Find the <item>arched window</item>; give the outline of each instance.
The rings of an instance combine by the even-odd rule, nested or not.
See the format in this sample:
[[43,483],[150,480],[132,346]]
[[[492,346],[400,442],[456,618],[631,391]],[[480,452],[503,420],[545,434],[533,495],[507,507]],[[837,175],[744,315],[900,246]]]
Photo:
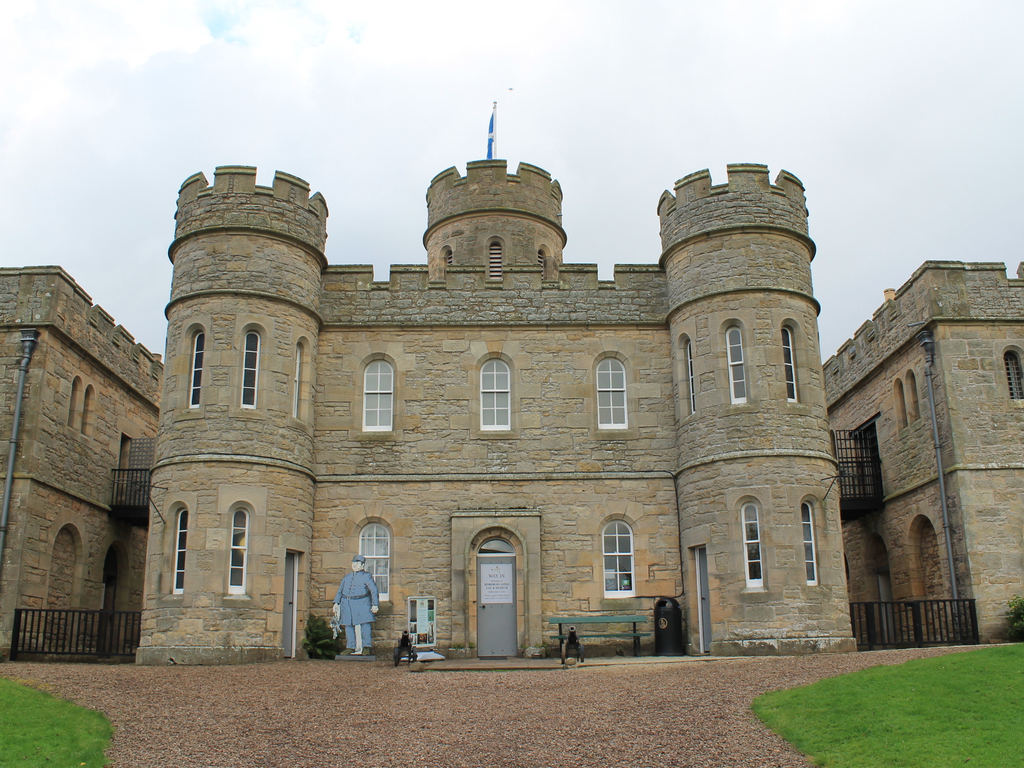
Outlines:
[[893,385],[894,391],[894,397],[896,412],[897,424],[900,429],[905,428],[908,424],[903,381],[897,377]]
[[792,334],[791,330],[787,327],[783,327],[781,331],[784,368],[784,373],[786,385],[787,399],[790,402],[797,402],[797,396],[796,371]]
[[197,332],[194,337],[192,348],[192,359],[190,387],[190,396],[189,407],[194,408],[199,407],[201,403],[201,389],[204,360],[205,336],[204,332]]
[[728,355],[728,363],[730,383],[730,396],[732,404],[741,404],[747,402],[747,390],[745,382],[742,335],[741,330],[737,327],[731,327],[726,331]]
[[394,378],[392,366],[386,361],[379,360],[370,363],[366,368],[364,378],[364,413],[363,426],[365,431],[391,431],[393,424],[393,400]]
[[759,511],[757,505],[752,503],[745,503],[742,508],[742,516],[746,569],[745,574],[747,587],[763,587],[763,577],[761,548],[759,528]]
[[188,516],[187,509],[181,509],[178,513],[177,520],[175,550],[175,572],[173,590],[173,594],[183,594],[184,590],[186,552],[187,540]]
[[1018,400],[1024,399],[1024,375],[1022,375],[1022,370],[1020,358],[1016,352],[1012,351],[1007,351],[1004,355],[1004,362],[1006,370],[1010,395],[1011,399]]
[[481,370],[481,430],[511,430],[510,416],[511,412],[510,369],[504,361],[497,359],[492,359],[485,362]]
[[253,331],[246,334],[243,362],[243,373],[241,407],[246,408],[255,408],[257,401],[258,371],[261,339],[259,333]]
[[302,403],[303,377],[303,348],[301,342],[295,346],[295,364],[293,378],[293,418],[300,418],[300,407]]
[[622,521],[614,521],[605,526],[603,533],[604,579],[605,584],[604,593],[606,597],[630,597],[635,595],[634,580],[633,543],[633,533],[629,525]]
[[442,250],[442,257],[446,265],[452,266],[454,261],[453,252],[451,248],[446,246]]
[[626,387],[625,368],[621,362],[613,358],[605,358],[600,361],[597,368],[598,427],[603,428],[621,429],[627,427],[626,394]]
[[86,386],[83,401],[81,429],[82,434],[89,436],[93,435],[96,417],[95,412],[95,389],[91,384]]
[[807,585],[816,585],[818,581],[813,518],[813,509],[810,503],[804,501],[801,505],[801,519],[806,581]]
[[690,413],[692,414],[696,412],[696,385],[694,373],[693,356],[693,349],[692,342],[687,340],[685,347],[685,361],[688,381]]
[[77,376],[73,378],[71,396],[69,406],[67,425],[74,429],[81,429],[81,422],[80,424],[81,411],[80,413],[83,383],[80,377]]
[[919,401],[915,374],[912,370],[908,370],[905,375],[905,393],[907,397],[907,414],[908,422],[916,421],[920,417],[919,408]]
[[493,279],[501,279],[503,267],[502,262],[502,246],[500,242],[494,241],[489,244],[488,278]]
[[371,523],[361,530],[359,543],[359,553],[366,558],[365,571],[374,577],[379,593],[379,599],[384,600],[389,599],[390,546],[390,535],[386,527],[377,523]]
[[239,509],[233,512],[231,543],[229,580],[228,594],[244,594],[246,585],[247,536],[248,516],[244,510]]

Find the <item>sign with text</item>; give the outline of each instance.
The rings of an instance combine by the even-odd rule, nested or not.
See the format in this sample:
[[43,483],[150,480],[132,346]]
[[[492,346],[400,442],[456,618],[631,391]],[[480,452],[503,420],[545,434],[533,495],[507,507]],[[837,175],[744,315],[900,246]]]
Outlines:
[[494,563],[484,565],[480,571],[481,582],[480,587],[480,601],[484,604],[510,604],[514,602],[514,580],[515,576],[513,564]]

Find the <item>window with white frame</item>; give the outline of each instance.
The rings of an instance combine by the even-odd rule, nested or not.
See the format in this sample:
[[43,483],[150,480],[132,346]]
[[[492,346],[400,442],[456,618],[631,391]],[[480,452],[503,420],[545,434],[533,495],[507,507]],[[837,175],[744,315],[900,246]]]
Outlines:
[[183,594],[184,590],[185,568],[187,541],[188,513],[187,508],[178,511],[177,519],[175,549],[175,572],[173,590],[173,594]]
[[598,422],[599,428],[610,428],[621,429],[627,427],[626,392],[626,383],[625,368],[621,362],[613,358],[605,358],[598,363],[597,370]]
[[634,580],[633,533],[629,525],[622,521],[613,521],[603,529],[604,591],[605,597],[630,597],[635,595]]
[[797,402],[796,370],[794,353],[792,331],[787,327],[783,327],[781,331],[785,380],[786,384],[787,400],[790,402]]
[[303,384],[302,377],[303,355],[303,348],[301,342],[295,346],[295,364],[293,378],[293,405],[292,414],[294,418],[299,418]]
[[485,362],[481,370],[481,430],[511,430],[511,425],[510,417],[511,411],[510,369],[504,361],[497,359],[492,359]]
[[1022,372],[1021,360],[1017,353],[1011,350],[1004,353],[1004,359],[1009,389],[1010,398],[1016,400],[1020,400],[1024,399],[1024,375]]
[[694,372],[693,355],[693,349],[692,342],[687,340],[685,347],[685,360],[689,392],[690,414],[696,413],[696,388]]
[[730,388],[730,399],[733,404],[741,404],[747,402],[747,393],[745,379],[742,336],[740,328],[733,326],[726,331]]
[[364,375],[364,393],[363,426],[365,431],[391,431],[393,423],[393,407],[394,375],[392,366],[387,361],[377,360],[367,365]]
[[245,510],[237,509],[232,516],[232,526],[229,583],[228,590],[229,594],[244,594],[246,585],[247,536],[248,532],[248,516]]
[[759,528],[759,511],[757,505],[753,503],[747,503],[742,506],[742,515],[745,559],[746,563],[746,587],[763,587],[763,580],[761,546]]
[[378,589],[380,600],[389,600],[390,566],[390,535],[386,527],[378,523],[371,523],[363,528],[360,534],[359,547],[359,553],[366,558],[365,569],[374,579]]
[[246,408],[256,408],[257,399],[258,373],[260,349],[260,334],[253,331],[246,334],[243,361],[243,373],[241,407]]
[[495,241],[490,243],[489,248],[489,254],[488,277],[491,279],[501,279],[503,267],[502,260],[502,246],[500,242]]
[[198,408],[201,404],[201,391],[204,362],[205,338],[205,333],[201,332],[197,332],[193,338],[191,362],[190,393],[189,408]]
[[809,586],[818,584],[817,572],[812,505],[804,501],[801,505],[801,519],[804,554],[806,582]]

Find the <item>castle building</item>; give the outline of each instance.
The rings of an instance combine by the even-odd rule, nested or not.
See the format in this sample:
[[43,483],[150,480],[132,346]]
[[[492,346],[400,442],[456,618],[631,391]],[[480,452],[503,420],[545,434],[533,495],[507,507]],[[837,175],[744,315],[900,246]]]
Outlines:
[[1024,342],[1024,264],[1017,268],[1017,279],[1007,279],[1005,264],[928,261],[898,290],[886,292],[885,302],[823,366],[830,419],[841,458],[844,444],[869,459],[849,477],[841,498],[850,598],[853,602],[950,598],[951,583],[929,396],[927,354],[918,337],[923,331],[934,340],[932,386],[954,572],[960,596],[976,599],[980,636],[987,641],[1006,640],[1006,602],[1024,586]]
[[[159,358],[139,344],[58,267],[0,268],[0,429],[5,445],[18,434],[12,472],[7,473],[8,456],[5,450],[3,533],[0,541],[0,655],[9,649],[15,608],[138,611],[142,609],[148,515],[148,483],[135,481],[140,471],[147,479],[155,443],[163,368]],[[20,393],[20,428],[15,431],[14,416]]]
[[155,510],[150,519],[140,664],[263,661],[295,655],[306,615],[325,614],[354,553],[363,553],[382,593],[374,641],[388,645],[412,622],[420,643],[474,646],[480,656],[508,655],[551,639],[546,616],[645,613],[659,596],[680,596],[690,652],[763,654],[853,650],[841,538],[842,534],[820,361],[804,188],[786,171],[771,184],[764,165],[730,165],[727,184],[713,186],[706,170],[683,178],[658,204],[663,250],[657,264],[617,267],[612,281],[599,281],[595,265],[562,263],[561,186],[540,168],[495,160],[468,163],[465,177],[450,168],[433,179],[427,193],[426,265],[394,266],[387,281],[375,282],[370,266],[328,264],[324,256],[328,205],[303,180],[278,172],[271,187],[257,187],[253,167],[230,166],[186,179],[179,193],[160,422],[152,478]]

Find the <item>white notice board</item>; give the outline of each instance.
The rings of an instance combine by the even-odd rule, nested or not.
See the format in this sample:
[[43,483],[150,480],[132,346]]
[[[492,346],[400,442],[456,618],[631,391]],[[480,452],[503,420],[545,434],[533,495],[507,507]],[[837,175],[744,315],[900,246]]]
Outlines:
[[514,602],[514,564],[508,563],[483,564],[480,570],[481,581],[480,588],[480,602],[484,604],[510,604]]

